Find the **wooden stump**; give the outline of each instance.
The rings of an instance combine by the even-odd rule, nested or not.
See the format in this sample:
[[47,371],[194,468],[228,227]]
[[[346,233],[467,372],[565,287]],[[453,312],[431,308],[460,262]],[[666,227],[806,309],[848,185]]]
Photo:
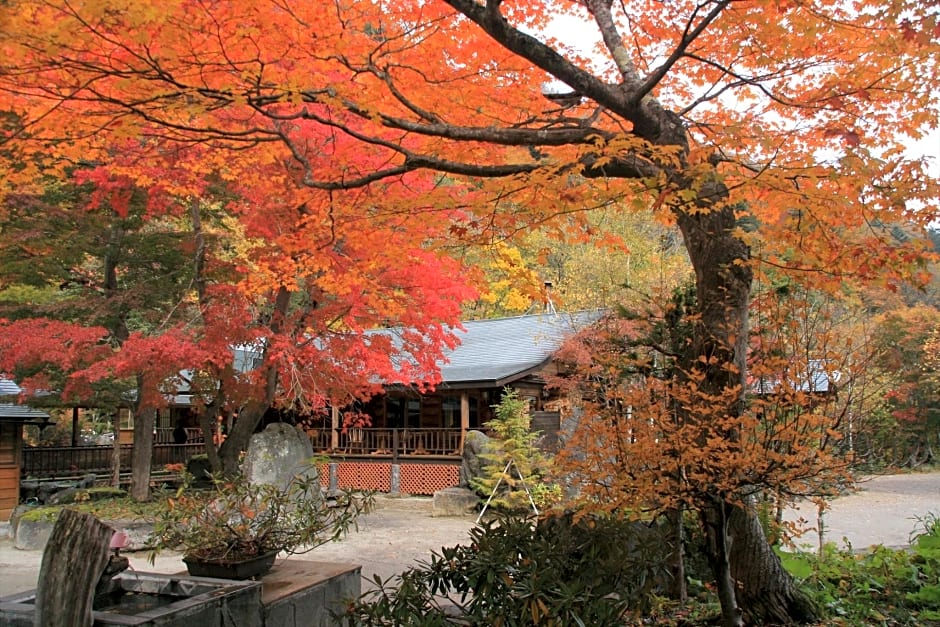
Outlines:
[[114,530],[92,515],[68,509],[62,509],[44,551],[38,582],[35,603],[34,627],[90,627],[93,623],[92,606],[96,585],[108,562],[110,542]]

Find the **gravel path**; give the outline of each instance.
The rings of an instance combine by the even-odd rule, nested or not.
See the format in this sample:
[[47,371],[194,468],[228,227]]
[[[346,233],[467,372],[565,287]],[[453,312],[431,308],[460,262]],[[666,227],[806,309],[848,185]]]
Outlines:
[[[823,516],[823,540],[841,545],[846,541],[857,550],[876,544],[897,547],[908,545],[912,533],[922,528],[920,520],[931,514],[940,516],[940,473],[934,472],[870,477],[863,479],[857,492],[833,500]],[[817,530],[817,511],[815,505],[807,504],[799,508],[788,511],[785,517],[789,520],[806,519],[809,528],[797,545],[817,547],[819,540]]]
[[[431,500],[427,498],[381,498],[375,511],[360,519],[359,532],[338,543],[332,543],[291,559],[343,562],[361,564],[366,586],[375,574],[386,579],[421,560],[429,559],[431,551],[465,542],[476,517],[436,518],[431,516]],[[912,531],[918,527],[917,519],[931,513],[940,514],[940,473],[876,476],[863,482],[859,492],[836,499],[824,517],[824,540],[840,543],[845,539],[858,549],[879,543],[891,546],[905,546]],[[9,538],[0,536],[0,597],[34,588],[41,561],[41,552],[15,550]],[[152,567],[143,553],[131,554],[132,567],[142,571],[174,573],[185,570],[178,554],[162,554]],[[811,528],[798,543],[813,549],[818,543],[815,506],[810,504],[787,512],[788,520],[806,519]]]
[[[353,532],[343,541],[324,545],[302,555],[294,555],[289,559],[300,560],[353,563],[361,565],[364,578],[363,589],[376,574],[386,580],[420,560],[428,559],[432,551],[439,551],[442,547],[465,543],[469,538],[469,530],[475,525],[475,516],[453,517],[431,517],[431,498],[389,498],[380,496],[374,511],[359,518],[358,532]],[[11,539],[0,534],[0,597],[36,588],[42,558],[42,551],[24,551],[13,548]],[[186,571],[180,555],[172,552],[161,553],[153,565],[149,563],[145,552],[127,553],[133,569],[146,572],[173,573]]]

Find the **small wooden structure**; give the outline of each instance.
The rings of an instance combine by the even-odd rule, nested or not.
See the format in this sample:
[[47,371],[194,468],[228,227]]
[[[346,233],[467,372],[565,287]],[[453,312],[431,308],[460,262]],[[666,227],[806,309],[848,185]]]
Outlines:
[[23,424],[49,423],[49,415],[42,411],[20,404],[18,400],[22,390],[13,381],[0,377],[0,430],[0,521],[9,520],[12,510],[17,506],[19,499],[22,458]]

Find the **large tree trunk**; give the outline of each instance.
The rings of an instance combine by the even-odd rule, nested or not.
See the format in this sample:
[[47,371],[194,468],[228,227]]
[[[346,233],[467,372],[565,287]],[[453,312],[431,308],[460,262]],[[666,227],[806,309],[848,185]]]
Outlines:
[[197,414],[198,423],[202,432],[209,464],[212,473],[219,473],[222,469],[219,452],[216,446],[216,434],[217,422],[219,411],[217,406],[214,402],[211,406]]
[[134,438],[131,465],[131,471],[130,494],[131,498],[137,501],[146,501],[150,499],[150,481],[156,412],[155,408],[144,408],[136,412],[134,423]]
[[738,586],[738,602],[744,612],[745,619],[751,624],[774,624],[807,623],[817,621],[818,609],[807,595],[797,587],[766,540],[759,518],[753,507],[734,506],[730,510],[728,533],[730,540],[731,574]]
[[[240,410],[231,430],[218,450],[223,473],[233,477],[239,470],[239,459],[241,452],[246,450],[251,438],[266,412],[274,403],[279,382],[277,364],[270,363],[267,348],[261,365],[264,375],[263,397],[250,402]],[[282,286],[278,288],[275,298],[270,327],[272,336],[279,334],[284,328],[290,302],[290,292]]]
[[[736,220],[733,208],[723,203],[727,190],[718,182],[698,188],[695,210],[677,210],[676,214],[695,273],[699,319],[695,324],[692,344],[689,348],[686,367],[705,368],[704,391],[719,399],[727,396],[727,390],[740,386],[741,395],[722,409],[729,416],[741,415],[744,400],[748,327],[748,312],[752,279],[747,246],[733,235]],[[799,590],[770,547],[755,510],[727,503],[724,494],[709,494],[710,502],[703,512],[717,582],[732,585],[720,586],[723,620],[727,626],[741,625],[742,615],[755,624],[785,624],[815,620],[815,609],[807,597]],[[708,434],[732,440],[740,436],[731,430]]]
[[230,431],[219,449],[219,460],[223,474],[227,476],[234,476],[238,474],[241,453],[247,449],[250,439],[271,403],[253,402],[240,411]]

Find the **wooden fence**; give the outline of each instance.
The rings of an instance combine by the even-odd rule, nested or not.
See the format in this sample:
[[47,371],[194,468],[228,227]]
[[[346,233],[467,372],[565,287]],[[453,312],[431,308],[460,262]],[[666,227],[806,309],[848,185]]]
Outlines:
[[[79,476],[91,473],[99,474],[112,472],[113,446],[101,446],[59,447],[24,447],[21,477],[50,478]],[[152,468],[157,471],[167,464],[184,464],[191,456],[206,453],[204,442],[190,444],[157,444],[153,446]],[[124,444],[120,446],[121,472],[125,473],[131,470],[132,444]]]

